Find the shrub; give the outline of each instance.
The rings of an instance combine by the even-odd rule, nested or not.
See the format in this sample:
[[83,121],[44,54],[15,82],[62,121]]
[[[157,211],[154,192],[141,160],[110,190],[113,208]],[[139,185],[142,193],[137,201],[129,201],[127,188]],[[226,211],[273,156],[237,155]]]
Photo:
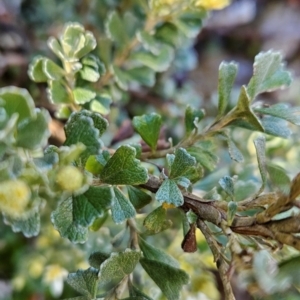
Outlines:
[[[36,56],[29,67],[29,76],[34,82],[47,84],[47,96],[56,109],[55,117],[66,121],[64,128],[66,137],[62,147],[48,145],[50,116],[47,110],[35,108],[34,101],[26,90],[16,87],[0,88],[0,206],[4,222],[15,232],[22,232],[26,238],[34,237],[34,256],[21,252],[21,262],[13,283],[18,299],[33,290],[45,293],[45,285],[55,297],[61,296],[63,279],[69,271],[66,281],[80,296],[71,299],[163,299],[179,300],[182,287],[192,282],[184,291],[184,295],[202,290],[192,286],[205,282],[215,292],[214,299],[218,297],[216,288],[212,286],[213,278],[206,262],[210,250],[222,281],[226,299],[235,299],[230,282],[232,275],[254,295],[262,296],[293,289],[299,282],[295,269],[299,263],[298,252],[292,249],[300,250],[298,213],[299,174],[293,174],[292,181],[283,166],[276,165],[267,146],[269,142],[281,143],[278,137],[288,139],[292,132],[288,123],[300,125],[299,108],[283,103],[268,105],[258,100],[260,94],[287,87],[291,82],[291,74],[286,70],[280,53],[271,51],[258,54],[253,65],[253,75],[248,84],[240,87],[237,99],[231,94],[239,66],[233,62],[223,62],[219,69],[218,102],[214,117],[206,115],[204,110],[189,103],[175,102],[181,112],[174,116],[172,112],[159,109],[155,113],[148,105],[135,106],[131,122],[125,133],[115,131],[126,113],[125,107],[133,93],[151,92],[162,100],[175,72],[173,64],[181,53],[190,54],[190,46],[198,33],[207,10],[224,7],[228,1],[154,1],[131,1],[125,8],[112,10],[103,25],[102,37],[96,39],[93,33],[77,22],[67,23],[58,37],[51,37],[47,42],[55,57]],[[186,99],[191,95],[187,89],[173,86],[173,96],[186,92]],[[177,248],[181,244],[182,251],[191,253],[201,249],[202,254],[180,257],[183,252]],[[166,141],[163,128],[169,128],[175,139]],[[76,295],[66,289],[65,296],[70,298]],[[211,172],[223,164],[222,173]],[[183,270],[171,254],[179,257]],[[181,130],[181,135],[172,131],[172,126]],[[31,284],[24,282],[28,272]],[[149,278],[159,287],[160,291],[154,288]]]

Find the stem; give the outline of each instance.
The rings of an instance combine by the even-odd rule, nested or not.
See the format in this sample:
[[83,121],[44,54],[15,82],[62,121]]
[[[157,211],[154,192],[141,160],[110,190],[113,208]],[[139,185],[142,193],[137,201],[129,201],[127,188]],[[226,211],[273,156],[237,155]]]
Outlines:
[[228,277],[228,273],[229,267],[227,263],[222,257],[222,255],[220,255],[220,248],[217,244],[215,240],[213,238],[208,227],[205,223],[204,221],[199,218],[197,222],[197,225],[203,234],[213,254],[220,276],[223,286],[226,300],[235,300],[235,297],[233,293],[229,278]]
[[221,130],[225,127],[231,122],[233,118],[232,119],[233,109],[232,111],[228,113],[225,117],[208,127],[203,133],[197,134],[192,134],[183,140],[175,146],[172,147],[168,149],[161,150],[154,152],[145,152],[141,154],[141,160],[149,159],[162,158],[166,156],[168,154],[172,154],[176,151],[175,150],[181,147],[183,148],[187,148],[191,146],[197,142],[201,140],[204,140],[209,137],[214,135],[217,132]]
[[134,250],[139,250],[138,238],[138,234],[137,232],[135,220],[131,218],[127,220],[127,224],[130,230],[130,248]]
[[[115,65],[119,67],[123,65],[126,61],[135,47],[139,45],[139,42],[136,36],[135,36],[124,49],[121,53],[114,58],[112,65]],[[150,32],[156,25],[160,20],[161,19],[155,19],[151,13],[150,11],[147,16],[147,17],[143,30]],[[111,70],[107,70],[107,72],[102,77],[97,84],[97,88],[100,89],[104,86],[108,84],[110,80],[113,76],[114,75],[112,71]]]

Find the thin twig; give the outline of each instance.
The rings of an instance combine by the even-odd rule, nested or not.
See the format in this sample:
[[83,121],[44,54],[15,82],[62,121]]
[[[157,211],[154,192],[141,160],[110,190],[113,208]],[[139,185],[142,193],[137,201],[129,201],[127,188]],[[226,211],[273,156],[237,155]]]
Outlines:
[[213,238],[207,226],[204,221],[199,218],[197,221],[197,227],[200,229],[204,236],[213,254],[220,276],[223,286],[226,300],[235,300],[235,297],[233,293],[229,278],[228,277],[228,273],[229,267],[227,263],[220,254],[220,250],[219,247]]

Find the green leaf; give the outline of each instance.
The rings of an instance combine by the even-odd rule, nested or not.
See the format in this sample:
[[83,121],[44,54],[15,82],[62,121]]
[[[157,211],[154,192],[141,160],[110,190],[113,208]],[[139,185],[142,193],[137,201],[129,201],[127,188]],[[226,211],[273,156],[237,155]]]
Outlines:
[[213,152],[213,148],[212,144],[209,140],[207,144],[207,142],[203,142],[199,143],[195,146],[189,147],[187,150],[201,165],[210,171],[212,171],[215,169],[219,159]]
[[91,186],[84,194],[74,197],[73,198],[73,212],[74,220],[76,224],[81,226],[86,227],[90,226],[97,217],[101,217],[111,206],[113,202],[113,194],[111,188],[107,187],[95,187]]
[[48,46],[52,51],[58,57],[62,60],[66,59],[65,58],[62,47],[58,40],[56,38],[52,37],[50,37],[47,42]]
[[260,189],[257,194],[259,195],[264,189],[265,185],[266,185],[267,175],[267,171],[266,158],[265,154],[266,150],[265,137],[263,136],[259,136],[258,138],[254,140],[254,145],[255,145],[258,163],[259,168],[262,180],[262,185]]
[[154,54],[147,52],[143,51],[145,52],[140,51],[133,54],[132,55],[131,60],[135,60],[152,69],[157,72],[162,72],[167,70],[173,60],[174,56],[174,51],[171,46],[165,45],[161,48],[161,49],[158,55],[154,55]]
[[150,233],[152,233],[156,234],[171,227],[172,223],[170,220],[166,220],[167,215],[166,214],[166,210],[161,206],[151,212],[145,219],[143,224]]
[[101,75],[105,73],[105,68],[104,64],[95,56],[93,55],[89,55],[84,57],[81,61],[82,65],[82,69],[80,70],[80,74],[83,79],[91,82],[95,82],[99,79]]
[[238,65],[236,63],[232,62],[228,63],[224,62],[222,62],[219,67],[219,74],[218,93],[219,97],[218,102],[218,117],[221,117],[225,112],[229,102],[230,98],[231,91],[237,74],[238,69]]
[[55,104],[70,103],[72,102],[72,96],[65,85],[60,81],[55,80],[52,80],[48,81],[48,86],[47,93],[49,100]]
[[272,91],[276,89],[283,88],[289,86],[291,82],[291,74],[285,70],[285,66],[282,60],[282,56],[280,52],[269,51],[267,52],[262,52],[255,57],[255,62],[253,66],[253,76],[250,81],[247,88],[247,92],[251,100],[252,100],[260,93]]
[[111,63],[112,59],[112,52],[113,54],[112,47],[112,42],[109,38],[105,37],[101,37],[97,42],[98,42],[98,51],[100,60],[103,62],[106,67],[106,69],[108,69]]
[[235,216],[238,206],[236,202],[232,201],[231,200],[228,204],[227,218],[227,222],[230,227],[232,224],[232,222]]
[[245,86],[242,86],[237,105],[235,111],[233,121],[237,118],[249,124],[253,130],[261,131],[264,132],[264,129],[262,125],[250,106],[250,99]]
[[52,212],[51,216],[51,220],[54,226],[59,232],[62,237],[67,238],[72,242],[77,243],[83,243],[86,241],[88,233],[88,228],[77,224],[76,216],[73,214],[74,210],[75,201],[73,197],[69,197],[58,204],[58,206],[55,211]]
[[65,126],[66,140],[64,145],[70,146],[74,144],[81,143],[85,145],[86,149],[81,155],[82,163],[84,164],[90,155],[96,154],[100,151],[101,144],[99,140],[100,135],[105,131],[108,125],[108,122],[98,114],[93,112],[83,110],[79,112],[72,114],[69,119]]
[[48,130],[48,125],[50,121],[50,116],[48,112],[49,111],[36,109],[36,114],[35,118],[30,119],[23,122],[18,126],[18,130],[17,134],[16,143],[17,146],[32,150],[37,148],[46,146],[50,133],[49,128]]
[[161,124],[162,123],[161,116],[155,113],[150,113],[152,114],[147,114],[140,116],[135,116],[133,119],[132,123],[135,130],[140,134],[142,138],[150,147],[153,151],[156,149],[156,146],[159,136]]
[[170,175],[169,177],[172,179],[175,179],[181,176],[184,176],[190,169],[196,165],[196,159],[192,156],[183,148],[177,148],[175,152],[175,158],[173,163],[172,163]]
[[78,50],[75,54],[77,58],[80,58],[87,54],[96,48],[97,44],[96,40],[92,32],[88,31],[85,31],[84,36],[85,34],[85,40],[84,47]]
[[148,87],[152,87],[155,83],[155,72],[149,68],[144,66],[140,66],[142,67],[137,67],[130,69],[126,70],[127,74],[132,81],[137,82],[142,85]]
[[136,36],[139,41],[143,46],[146,50],[150,51],[152,54],[157,55],[159,54],[161,46],[161,43],[152,35],[149,32],[145,31],[139,31]]
[[165,179],[160,187],[156,193],[155,197],[158,202],[162,203],[166,202],[167,203],[173,204],[177,207],[182,205],[184,203],[184,199],[182,194],[180,190],[177,185],[175,180],[167,179]]
[[71,113],[72,113],[70,108],[66,105],[60,105],[62,106],[58,107],[57,111],[55,113],[55,117],[59,119],[68,119],[70,117]]
[[177,260],[176,260],[171,256],[164,251],[154,247],[141,238],[139,240],[139,245],[143,253],[143,257],[147,259],[164,263],[175,268],[179,268],[179,264]]
[[28,118],[32,118],[36,116],[35,109],[35,105],[33,100],[27,90],[11,86],[11,87],[0,88],[0,99],[1,105],[5,110],[8,117],[10,117],[17,112],[18,116],[18,123]]
[[234,182],[232,178],[228,176],[225,176],[219,180],[219,183],[222,188],[228,195],[231,199],[232,200],[234,200]]
[[90,90],[82,88],[75,88],[73,91],[74,100],[77,104],[81,104],[81,105],[90,101],[96,97],[96,93]]
[[48,79],[53,80],[59,80],[64,76],[65,72],[61,67],[56,64],[51,60],[47,58],[44,58],[42,62],[42,66],[44,74],[46,75]]
[[67,283],[78,292],[84,296],[88,297],[88,299],[95,299],[96,297],[98,285],[98,270],[93,268],[90,268],[86,270],[79,270],[75,273],[70,273],[67,278]]
[[270,116],[264,116],[261,121],[262,124],[264,128],[265,133],[275,136],[278,136],[284,138],[289,138],[291,134],[291,130],[289,129],[288,124],[285,120],[276,117]]
[[217,135],[226,140],[225,141],[227,142],[229,154],[232,160],[234,160],[237,162],[243,162],[244,160],[242,153],[240,151],[237,147],[232,139],[225,130],[221,132],[220,131]]
[[109,114],[110,110],[110,106],[112,102],[111,97],[107,94],[97,94],[94,100],[91,101],[90,108],[91,110],[99,113],[103,115],[105,115]]
[[105,132],[108,126],[108,121],[103,117],[99,114],[94,112],[91,112],[87,110],[83,110],[78,113],[81,114],[91,118],[93,120],[95,128],[98,129],[100,136]]
[[202,19],[204,19],[206,15],[207,14],[203,11],[193,11],[189,10],[180,14],[179,18],[174,18],[172,21],[177,27],[180,31],[184,33],[188,38],[194,38],[198,35],[202,25]]
[[45,74],[43,68],[43,62],[45,58],[45,57],[40,56],[36,56],[30,64],[29,66],[28,73],[30,79],[36,82],[47,82],[48,78]]
[[151,196],[140,189],[136,188],[132,186],[127,186],[128,193],[129,199],[130,201],[137,210],[142,208],[151,202],[152,198]]
[[96,47],[96,41],[92,33],[88,31],[85,31],[84,27],[80,24],[75,22],[70,22],[65,25],[63,32],[60,39],[63,51],[68,60],[75,61],[83,56],[87,54],[91,51]]
[[104,261],[108,259],[110,256],[109,254],[98,251],[97,252],[93,252],[89,257],[88,261],[91,266],[92,267],[96,269],[100,269],[100,267]]
[[284,281],[285,282],[291,283],[296,286],[299,286],[300,280],[299,268],[300,266],[300,258],[297,254],[297,256],[293,256],[280,262],[278,266],[279,268],[278,277],[278,281],[280,282]]
[[136,153],[136,149],[127,145],[122,145],[124,146],[119,147],[114,154],[109,160],[102,171],[100,175],[102,181],[109,184],[120,185],[136,185],[146,183],[148,180],[148,174],[146,168],[142,167],[139,160],[135,159]]
[[300,111],[300,107],[290,107],[286,104],[282,103],[279,103],[268,107],[254,108],[254,111],[259,113],[273,116],[278,118],[283,119],[292,123],[299,126],[300,124],[300,114],[299,116]]
[[189,135],[192,131],[193,130],[197,128],[196,124],[194,123],[198,123],[204,118],[205,114],[204,110],[202,108],[201,110],[195,109],[188,105],[185,112],[185,124],[186,134]]
[[258,182],[251,179],[247,181],[242,181],[240,180],[235,183],[235,199],[237,202],[243,200],[256,194],[256,192],[259,188],[259,184]]
[[13,232],[21,232],[23,233],[25,237],[30,238],[38,235],[40,231],[40,213],[34,210],[28,214],[26,214],[20,218],[14,218],[7,215],[5,215],[3,220],[6,225],[10,225],[12,228]]
[[183,286],[189,282],[189,276],[183,271],[179,269],[166,264],[159,261],[151,260],[145,258],[141,258],[140,262],[142,266],[148,274],[159,287],[168,300],[180,300],[180,292]]
[[129,37],[126,31],[126,28],[123,23],[124,22],[116,11],[113,11],[108,17],[106,24],[106,28],[107,36],[117,44],[122,47],[124,47],[129,41]]
[[283,194],[288,195],[290,191],[291,182],[285,170],[279,166],[275,165],[271,163],[267,163],[267,170],[271,181],[273,185],[279,189]]
[[127,89],[128,91],[128,86],[130,79],[127,73],[127,72],[116,66],[113,66],[112,69],[114,75],[114,79],[120,88],[126,91]]
[[131,283],[129,286],[129,293],[130,297],[125,299],[121,299],[124,300],[152,300],[151,298],[146,295],[134,286]]
[[113,203],[111,208],[112,216],[113,219],[116,224],[121,223],[127,219],[132,218],[135,216],[136,212],[134,207],[131,203],[121,191],[116,187],[114,187],[114,194],[115,194]]
[[113,281],[120,281],[126,276],[132,273],[134,270],[141,257],[141,252],[135,250],[127,249],[125,251],[117,253],[112,253],[108,259],[104,261],[101,265],[100,270],[98,275],[101,283],[107,283]]

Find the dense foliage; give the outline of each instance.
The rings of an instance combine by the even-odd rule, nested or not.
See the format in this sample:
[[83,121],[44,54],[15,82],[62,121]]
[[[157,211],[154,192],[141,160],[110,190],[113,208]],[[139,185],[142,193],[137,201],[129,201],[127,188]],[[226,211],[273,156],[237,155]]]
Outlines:
[[[261,297],[289,290],[293,294],[299,284],[299,210],[300,178],[293,164],[277,162],[271,148],[290,147],[284,140],[291,138],[293,130],[300,124],[299,107],[292,107],[286,103],[267,104],[260,100],[261,94],[290,86],[292,75],[286,70],[281,54],[274,51],[262,52],[255,57],[253,75],[248,84],[232,92],[238,68],[235,62],[223,62],[219,67],[218,104],[212,118],[199,106],[190,86],[176,87],[174,75],[179,70],[188,70],[192,44],[199,31],[208,10],[224,7],[228,1],[128,1],[128,5],[103,5],[101,13],[108,15],[99,24],[98,37],[78,22],[67,22],[58,36],[49,38],[47,43],[52,52],[51,57],[37,55],[30,65],[28,73],[31,80],[46,87],[48,100],[55,106],[55,118],[64,120],[65,141],[61,147],[48,144],[50,116],[45,108],[36,108],[33,99],[27,90],[16,87],[0,88],[0,206],[4,223],[34,242],[21,254],[20,270],[13,279],[14,299],[22,299],[33,290],[61,297],[63,290],[63,278],[75,291],[65,288],[65,298],[82,300],[103,299],[145,300],[150,299],[182,299],[206,290],[200,284],[209,285],[208,296],[216,300],[219,296],[212,273],[211,252],[222,283],[226,299],[235,299],[231,283],[232,277],[254,296]],[[177,111],[159,108],[155,111],[149,104],[140,103],[126,111],[133,97],[145,92],[155,94],[163,102],[166,97],[174,97]],[[129,116],[132,120],[126,129],[132,133],[116,133],[116,129]],[[26,282],[27,272],[33,280]],[[290,174],[282,166],[290,167]]]

